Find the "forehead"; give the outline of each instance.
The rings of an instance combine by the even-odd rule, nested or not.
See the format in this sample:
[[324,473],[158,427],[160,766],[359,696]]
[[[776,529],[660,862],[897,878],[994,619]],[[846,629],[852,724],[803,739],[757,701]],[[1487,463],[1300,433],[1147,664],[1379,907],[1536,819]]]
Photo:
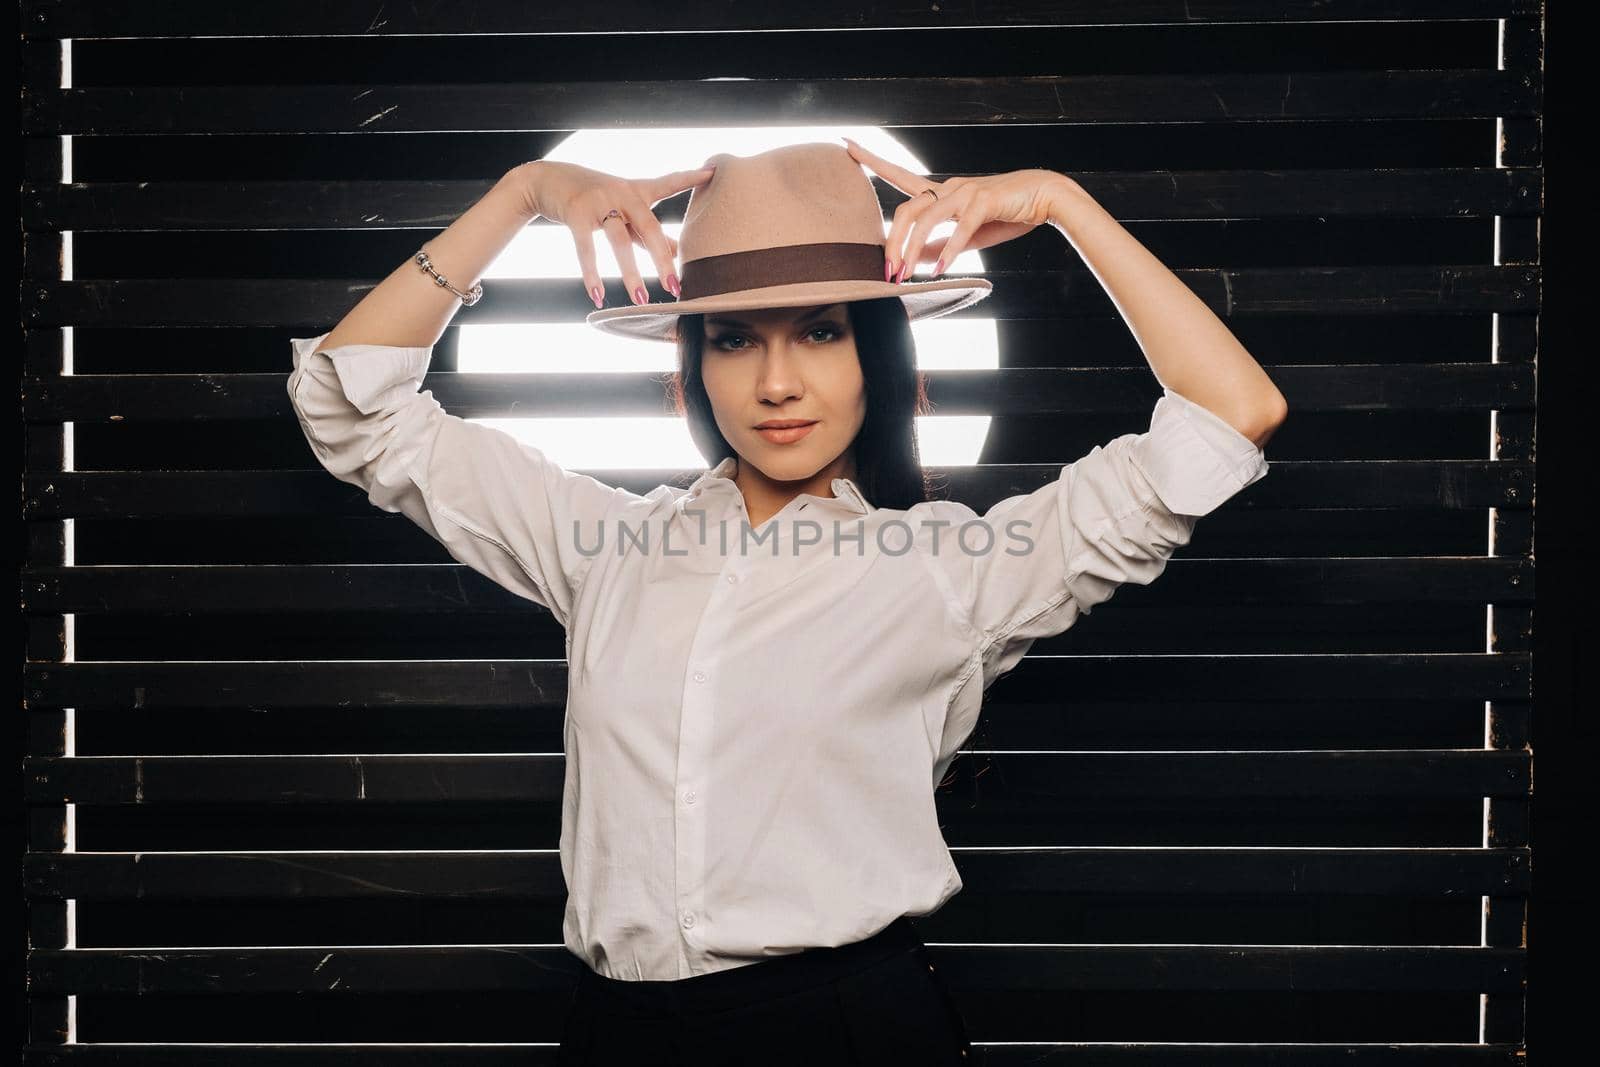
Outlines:
[[846,314],[846,304],[840,303],[793,308],[784,307],[707,313],[704,322],[706,327],[734,325],[740,326],[773,325],[783,325],[832,315],[837,316]]

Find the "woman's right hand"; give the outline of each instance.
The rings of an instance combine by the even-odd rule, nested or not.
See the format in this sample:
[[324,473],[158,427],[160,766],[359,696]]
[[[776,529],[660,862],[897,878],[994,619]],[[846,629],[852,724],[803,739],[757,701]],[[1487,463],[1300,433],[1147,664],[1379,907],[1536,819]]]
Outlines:
[[[604,305],[604,290],[596,262],[595,229],[602,229],[611,243],[626,289],[636,305],[649,302],[632,246],[637,242],[650,254],[663,287],[677,297],[681,288],[676,273],[677,242],[666,235],[653,212],[655,203],[710,180],[714,166],[641,179],[623,178],[567,162],[539,159],[517,167],[532,212],[567,226],[573,237],[585,287],[597,308]],[[607,217],[612,208],[620,212],[620,217]]]

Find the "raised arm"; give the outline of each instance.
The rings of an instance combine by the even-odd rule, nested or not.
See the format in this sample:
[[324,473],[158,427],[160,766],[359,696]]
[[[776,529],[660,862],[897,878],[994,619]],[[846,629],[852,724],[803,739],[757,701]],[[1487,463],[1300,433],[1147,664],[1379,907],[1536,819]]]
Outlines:
[[[373,506],[406,515],[462,562],[518,595],[547,607],[565,627],[571,620],[576,594],[597,550],[605,518],[624,491],[561,468],[540,450],[497,428],[451,415],[422,386],[434,345],[461,301],[409,260],[363,298],[333,330],[316,337],[291,339],[293,368],[287,382],[290,400],[305,437],[322,466],[340,480],[363,489]],[[514,169],[427,247],[435,267],[457,288],[466,292],[523,226],[540,214],[589,220],[571,227],[578,240],[586,278],[595,280],[593,233],[603,212],[589,213],[598,201],[623,204],[627,226],[609,222],[626,273],[637,275],[630,244],[635,232],[670,261],[671,247],[644,198],[684,176],[633,182],[566,164],[537,161]]]
[[1072,179],[1061,176],[1049,203],[1049,224],[1067,238],[1107,293],[1140,346],[1157,380],[1165,387],[1216,415],[1262,448],[1287,416],[1287,402],[1269,377],[1216,314],[1193,291]]
[[[933,258],[935,277],[965,250],[989,247],[1049,224],[1067,237],[1105,289],[1140,345],[1163,390],[1146,433],[1120,435],[1061,468],[1060,477],[1033,492],[1003,499],[981,517],[963,503],[933,500],[911,509],[930,519],[918,542],[957,612],[975,634],[987,684],[1014,666],[1034,640],[1063,632],[1126,583],[1150,584],[1176,550],[1189,542],[1198,519],[1268,473],[1263,447],[1287,415],[1287,403],[1264,371],[1203,301],[1066,175],[1038,168],[934,182],[881,158],[846,139],[851,155],[906,194],[886,237],[886,276],[903,280],[911,266]],[[976,551],[967,549],[959,530],[977,523]],[[932,228],[951,219],[957,224],[949,235],[932,239]]]

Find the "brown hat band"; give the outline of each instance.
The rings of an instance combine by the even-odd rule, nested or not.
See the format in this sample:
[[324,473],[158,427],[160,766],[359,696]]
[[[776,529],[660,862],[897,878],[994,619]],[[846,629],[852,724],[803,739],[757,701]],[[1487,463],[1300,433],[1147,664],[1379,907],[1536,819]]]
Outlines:
[[778,285],[823,281],[848,280],[883,281],[885,251],[881,244],[846,242],[829,242],[791,245],[711,256],[684,262],[679,300],[686,300]]

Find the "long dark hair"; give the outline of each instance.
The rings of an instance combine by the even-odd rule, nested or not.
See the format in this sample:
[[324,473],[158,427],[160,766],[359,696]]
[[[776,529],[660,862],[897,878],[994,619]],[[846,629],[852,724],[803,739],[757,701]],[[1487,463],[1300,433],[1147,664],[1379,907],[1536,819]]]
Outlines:
[[[874,507],[902,509],[933,498],[940,489],[922,468],[915,417],[931,413],[924,376],[917,368],[909,315],[898,296],[850,302],[846,304],[864,379],[867,409],[864,421],[852,445],[856,470],[855,483]],[[670,401],[688,423],[692,439],[713,466],[736,453],[718,429],[702,376],[704,337],[703,315],[687,314],[678,318],[677,371],[667,388]]]

